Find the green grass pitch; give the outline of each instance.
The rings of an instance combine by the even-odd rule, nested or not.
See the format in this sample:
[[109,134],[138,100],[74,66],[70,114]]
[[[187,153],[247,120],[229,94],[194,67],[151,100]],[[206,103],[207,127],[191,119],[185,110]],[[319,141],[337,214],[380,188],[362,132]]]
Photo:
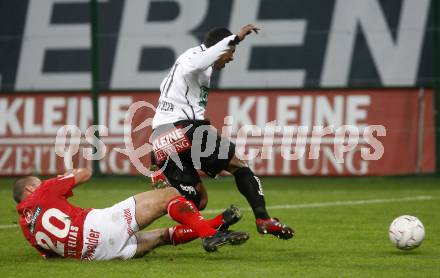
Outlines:
[[[11,179],[0,179],[0,261],[1,277],[234,277],[427,277],[440,277],[440,179],[428,177],[412,177],[394,178],[262,178],[270,214],[295,227],[297,235],[294,239],[287,241],[257,234],[252,213],[244,209],[244,218],[232,228],[251,232],[251,239],[243,246],[225,246],[216,253],[207,253],[202,249],[200,240],[176,247],[168,246],[159,248],[142,258],[128,261],[92,262],[80,262],[72,260],[61,260],[43,261],[27,243],[18,227],[13,225],[17,220],[14,203],[11,197],[10,187]],[[79,206],[100,208],[109,206],[149,187],[147,180],[142,178],[95,178],[76,189],[72,202]],[[392,246],[388,238],[388,226],[396,216],[410,214],[419,217],[426,227],[426,238],[420,248],[410,251],[401,251]],[[203,214],[207,217],[214,216],[214,211],[234,203],[243,208],[248,208],[246,201],[238,192],[231,178],[227,177],[216,180],[205,180],[209,195],[208,211]],[[150,227],[168,227],[173,222],[167,217],[163,217]]]

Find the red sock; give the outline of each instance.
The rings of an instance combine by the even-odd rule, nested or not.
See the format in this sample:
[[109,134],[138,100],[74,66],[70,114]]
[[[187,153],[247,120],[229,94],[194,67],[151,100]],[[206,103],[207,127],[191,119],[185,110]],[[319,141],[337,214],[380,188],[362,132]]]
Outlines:
[[[169,239],[169,240],[173,245],[177,245],[187,243],[197,238],[198,238],[198,236],[196,232],[187,226],[182,224],[180,225],[174,226],[167,229],[167,235]],[[215,217],[212,219],[206,220],[206,221],[211,227],[215,229],[219,228],[222,223],[223,225],[223,214],[219,214],[219,215]]]
[[172,245],[177,245],[186,243],[198,238],[198,237],[197,233],[187,226],[182,224],[180,225],[174,226],[167,229],[167,234]]
[[168,207],[168,213],[171,218],[177,222],[185,225],[192,229],[198,236],[203,238],[208,237],[214,235],[217,231],[209,225],[200,213],[194,204],[183,197],[179,196],[174,198],[169,202]]
[[206,220],[211,227],[215,229],[218,229],[223,223],[223,215],[222,213],[213,218],[208,220]]

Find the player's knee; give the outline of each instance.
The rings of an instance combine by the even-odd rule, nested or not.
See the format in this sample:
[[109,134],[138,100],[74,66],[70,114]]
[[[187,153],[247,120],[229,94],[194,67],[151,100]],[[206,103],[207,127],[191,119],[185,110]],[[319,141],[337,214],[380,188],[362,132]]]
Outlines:
[[204,210],[206,208],[208,201],[207,199],[202,198],[199,203],[198,208],[200,210]]
[[227,171],[233,174],[239,169],[242,168],[248,167],[248,165],[246,161],[239,159],[235,154],[232,159],[230,161],[228,166]]
[[178,191],[178,190],[172,187],[168,187],[163,189],[157,190],[160,192],[161,196],[157,201],[158,203],[157,202],[158,207],[162,208],[162,209],[166,210],[170,201],[176,197],[181,195]]
[[177,189],[173,187],[168,187],[163,189],[164,195],[164,199],[169,200],[173,198],[181,195]]

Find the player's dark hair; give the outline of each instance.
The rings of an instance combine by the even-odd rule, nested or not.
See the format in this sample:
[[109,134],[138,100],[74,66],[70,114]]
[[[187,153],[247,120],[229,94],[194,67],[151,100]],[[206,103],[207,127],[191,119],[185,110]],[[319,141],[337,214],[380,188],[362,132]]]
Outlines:
[[228,36],[232,35],[232,33],[229,29],[222,27],[217,27],[219,28],[214,28],[209,31],[206,36],[203,42],[204,45],[208,48],[216,44],[223,39]]
[[22,198],[23,193],[25,186],[29,184],[35,177],[31,176],[27,176],[18,179],[14,182],[12,191],[13,199],[17,202],[15,203],[20,203]]

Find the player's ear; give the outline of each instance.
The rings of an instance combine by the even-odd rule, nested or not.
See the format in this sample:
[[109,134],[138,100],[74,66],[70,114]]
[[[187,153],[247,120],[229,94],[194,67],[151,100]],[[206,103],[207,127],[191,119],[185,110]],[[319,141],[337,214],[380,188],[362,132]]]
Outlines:
[[23,196],[27,196],[35,191],[36,187],[37,186],[32,185],[28,184],[30,185],[26,185],[24,188],[23,192]]

